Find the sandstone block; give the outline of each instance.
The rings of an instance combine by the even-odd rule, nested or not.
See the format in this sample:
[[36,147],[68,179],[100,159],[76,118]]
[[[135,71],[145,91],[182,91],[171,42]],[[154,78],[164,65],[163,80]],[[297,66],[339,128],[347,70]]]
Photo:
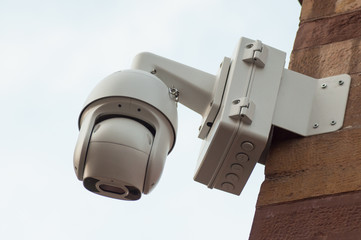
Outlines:
[[327,44],[333,42],[345,41],[349,39],[361,37],[361,10],[333,17],[320,19],[314,21],[301,23],[298,31],[294,45],[294,50],[312,47]]
[[302,7],[301,16],[300,18],[301,22],[306,21],[327,17],[354,11],[361,8],[361,0],[326,0],[328,1],[320,0],[303,0]]
[[305,49],[296,49],[292,51],[289,67],[289,69],[317,78],[326,77],[339,74],[348,73],[352,74],[361,72],[361,36],[360,38],[345,40],[347,41],[337,42]]
[[320,198],[308,199],[308,200],[269,206],[262,208],[258,208],[255,215],[254,222],[249,239],[258,240],[262,239],[267,240],[281,240],[285,239],[300,240],[308,239],[323,240],[347,240],[360,239],[361,233],[361,191],[338,195],[334,195]]

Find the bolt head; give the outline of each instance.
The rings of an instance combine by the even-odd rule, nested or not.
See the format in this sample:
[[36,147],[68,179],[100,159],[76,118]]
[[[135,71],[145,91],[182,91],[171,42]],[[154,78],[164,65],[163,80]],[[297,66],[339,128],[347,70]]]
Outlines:
[[232,102],[235,106],[236,105],[241,102],[240,101],[239,99],[238,99],[237,99]]

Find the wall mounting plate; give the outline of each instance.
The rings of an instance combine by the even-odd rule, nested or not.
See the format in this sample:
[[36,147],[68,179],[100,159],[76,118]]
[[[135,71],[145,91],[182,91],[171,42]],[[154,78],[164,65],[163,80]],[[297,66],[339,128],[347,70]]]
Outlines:
[[319,79],[315,79],[290,70],[284,69],[275,111],[273,120],[273,124],[280,127],[303,136],[307,136],[335,131],[342,127],[350,85],[351,79],[349,75],[345,74]]

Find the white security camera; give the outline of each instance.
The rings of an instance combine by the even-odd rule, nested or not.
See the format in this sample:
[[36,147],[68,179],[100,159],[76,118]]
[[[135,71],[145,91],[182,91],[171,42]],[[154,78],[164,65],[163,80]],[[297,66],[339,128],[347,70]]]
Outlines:
[[174,147],[177,129],[177,101],[203,116],[198,137],[204,140],[193,179],[212,188],[239,195],[257,162],[264,163],[271,140],[273,126],[277,126],[304,136],[308,136],[335,131],[342,127],[350,83],[350,76],[345,74],[321,79],[316,79],[285,69],[285,53],[254,40],[241,38],[231,59],[225,57],[216,76],[150,53],[141,53],[134,58],[131,70],[114,73],[99,83],[90,95],[79,118],[80,131],[74,154],[74,168],[77,176],[88,190],[101,195],[126,200],[138,200],[142,193],[148,194],[159,180],[167,156]]
[[105,196],[127,200],[136,200],[140,198],[142,193],[149,193],[157,183],[161,175],[166,157],[173,147],[175,142],[177,127],[177,116],[176,103],[168,93],[168,89],[164,83],[152,74],[137,70],[129,70],[114,73],[99,83],[90,94],[80,115],[79,122],[80,132],[74,155],[74,166],[78,179],[83,181],[84,187],[93,192]]

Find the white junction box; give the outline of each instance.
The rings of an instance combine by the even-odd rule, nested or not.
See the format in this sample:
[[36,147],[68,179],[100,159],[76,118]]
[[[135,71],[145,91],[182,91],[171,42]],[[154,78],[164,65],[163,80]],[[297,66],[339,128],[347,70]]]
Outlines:
[[242,37],[232,57],[225,86],[219,86],[218,90],[224,94],[215,119],[205,124],[211,127],[204,140],[197,165],[194,180],[216,189],[239,195],[243,189],[255,165],[262,157],[267,155],[266,143],[269,143],[272,126],[275,125],[301,135],[306,136],[334,131],[342,127],[350,83],[350,76],[345,74],[322,79],[316,79],[288,70],[284,68],[286,53],[256,41]]

